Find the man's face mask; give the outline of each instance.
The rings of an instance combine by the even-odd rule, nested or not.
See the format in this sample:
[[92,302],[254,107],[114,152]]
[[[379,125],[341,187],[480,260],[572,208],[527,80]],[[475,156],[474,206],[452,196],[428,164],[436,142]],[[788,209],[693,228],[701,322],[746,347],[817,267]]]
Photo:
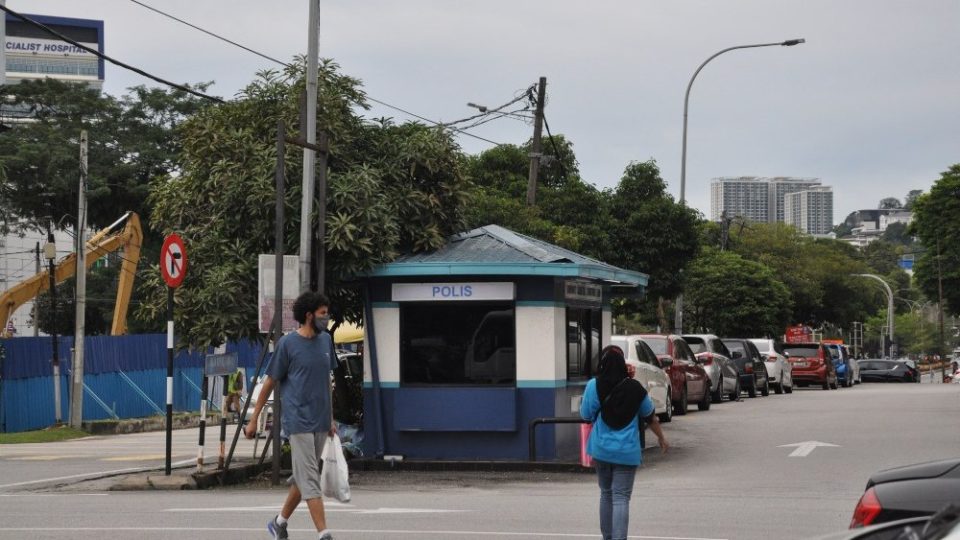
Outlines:
[[320,332],[328,328],[330,319],[329,314],[324,316],[318,317],[315,316],[314,321],[314,328],[316,332]]

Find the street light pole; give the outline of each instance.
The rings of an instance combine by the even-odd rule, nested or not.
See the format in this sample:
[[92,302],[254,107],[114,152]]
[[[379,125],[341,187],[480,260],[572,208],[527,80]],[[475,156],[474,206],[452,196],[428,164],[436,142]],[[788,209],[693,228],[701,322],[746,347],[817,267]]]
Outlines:
[[[764,47],[777,46],[792,46],[805,43],[805,38],[788,40],[781,42],[743,45],[726,48],[714,54],[708,58],[696,69],[687,86],[684,101],[682,141],[682,156],[679,203],[685,205],[685,187],[687,152],[687,137],[689,97],[693,82],[702,69],[714,58],[732,50]],[[682,335],[682,310],[683,298],[681,293],[676,300],[675,325],[675,332]]]
[[882,344],[882,349],[888,357],[893,358],[894,322],[894,296],[892,290],[887,282],[880,276],[872,274],[853,274],[854,276],[871,278],[880,282],[883,286],[887,295],[888,302],[887,315],[887,325],[888,329],[887,334],[892,342],[888,350],[884,341]]

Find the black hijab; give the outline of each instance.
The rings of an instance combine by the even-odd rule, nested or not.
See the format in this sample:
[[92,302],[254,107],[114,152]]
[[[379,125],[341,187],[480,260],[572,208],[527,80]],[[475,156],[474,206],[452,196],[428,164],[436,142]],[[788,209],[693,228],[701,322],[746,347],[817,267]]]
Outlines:
[[601,406],[600,413],[606,425],[615,430],[620,430],[627,426],[638,414],[641,404],[647,393],[639,382],[628,376],[623,352],[618,346],[608,346],[601,351],[601,357],[599,362],[597,379],[597,391]]

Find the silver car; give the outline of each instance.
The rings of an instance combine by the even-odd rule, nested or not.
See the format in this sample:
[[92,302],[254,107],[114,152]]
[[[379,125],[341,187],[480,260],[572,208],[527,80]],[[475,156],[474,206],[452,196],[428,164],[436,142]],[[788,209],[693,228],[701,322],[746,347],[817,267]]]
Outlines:
[[683,338],[701,362],[710,380],[711,394],[712,401],[716,403],[721,402],[724,395],[728,396],[731,401],[737,401],[741,393],[738,368],[731,358],[731,354],[720,338],[711,334],[701,334],[699,335],[682,335]]
[[778,350],[778,346],[775,340],[763,338],[750,339],[757,347],[764,359],[770,382],[773,386],[776,394],[789,393],[793,391],[792,369],[791,365],[783,353]]
[[638,335],[616,335],[611,337],[611,344],[619,347],[624,351],[627,363],[634,366],[636,370],[635,378],[644,386],[655,406],[655,411],[662,422],[671,422],[673,414],[673,405],[670,387],[670,381],[657,356],[643,340]]

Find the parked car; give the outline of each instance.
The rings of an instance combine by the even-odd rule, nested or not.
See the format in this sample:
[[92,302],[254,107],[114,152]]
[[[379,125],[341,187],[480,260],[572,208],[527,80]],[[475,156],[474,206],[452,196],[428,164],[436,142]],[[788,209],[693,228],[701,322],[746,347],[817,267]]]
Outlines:
[[619,347],[624,351],[627,362],[636,368],[635,378],[644,386],[655,405],[655,410],[661,422],[670,422],[673,415],[673,398],[668,375],[664,370],[661,361],[646,343],[637,335],[619,335],[611,337],[611,344]]
[[949,504],[960,504],[960,458],[944,460],[917,464],[881,471],[871,476],[866,485],[865,491],[856,506],[850,525],[851,529],[870,525],[915,517],[929,516],[935,514]]
[[674,414],[681,415],[686,414],[688,403],[696,403],[699,410],[704,411],[709,410],[711,402],[709,379],[703,366],[681,336],[675,335],[645,334],[639,336],[650,348],[656,355],[667,373],[670,380]]
[[792,370],[791,365],[782,352],[782,344],[779,343],[772,339],[760,338],[750,340],[758,349],[763,357],[770,383],[777,394],[788,393],[792,393],[793,389]]
[[841,532],[823,536],[818,536],[815,540],[943,540],[960,536],[960,507],[954,506],[945,509],[934,516],[917,517],[874,525],[863,528],[849,529]]
[[916,382],[919,378],[919,372],[911,368],[905,363],[893,360],[866,359],[858,361],[862,380],[866,382]]
[[747,392],[750,398],[755,398],[758,392],[763,396],[769,396],[770,385],[765,363],[757,347],[750,341],[746,339],[723,339],[723,343],[731,353],[733,361],[737,367],[740,379],[740,386],[742,390]]
[[739,373],[735,364],[731,358],[731,353],[717,336],[710,334],[703,335],[684,335],[683,338],[701,361],[711,381],[711,395],[714,402],[720,403],[725,394],[732,401],[739,399],[740,391],[740,384]]
[[854,383],[853,367],[850,365],[856,362],[850,357],[848,352],[842,344],[825,344],[833,361],[836,371],[839,385],[845,387],[852,387]]
[[831,356],[825,345],[815,342],[795,343],[784,344],[784,354],[791,364],[791,372],[793,380],[798,386],[804,387],[811,384],[819,384],[825,390],[838,388],[836,370]]

